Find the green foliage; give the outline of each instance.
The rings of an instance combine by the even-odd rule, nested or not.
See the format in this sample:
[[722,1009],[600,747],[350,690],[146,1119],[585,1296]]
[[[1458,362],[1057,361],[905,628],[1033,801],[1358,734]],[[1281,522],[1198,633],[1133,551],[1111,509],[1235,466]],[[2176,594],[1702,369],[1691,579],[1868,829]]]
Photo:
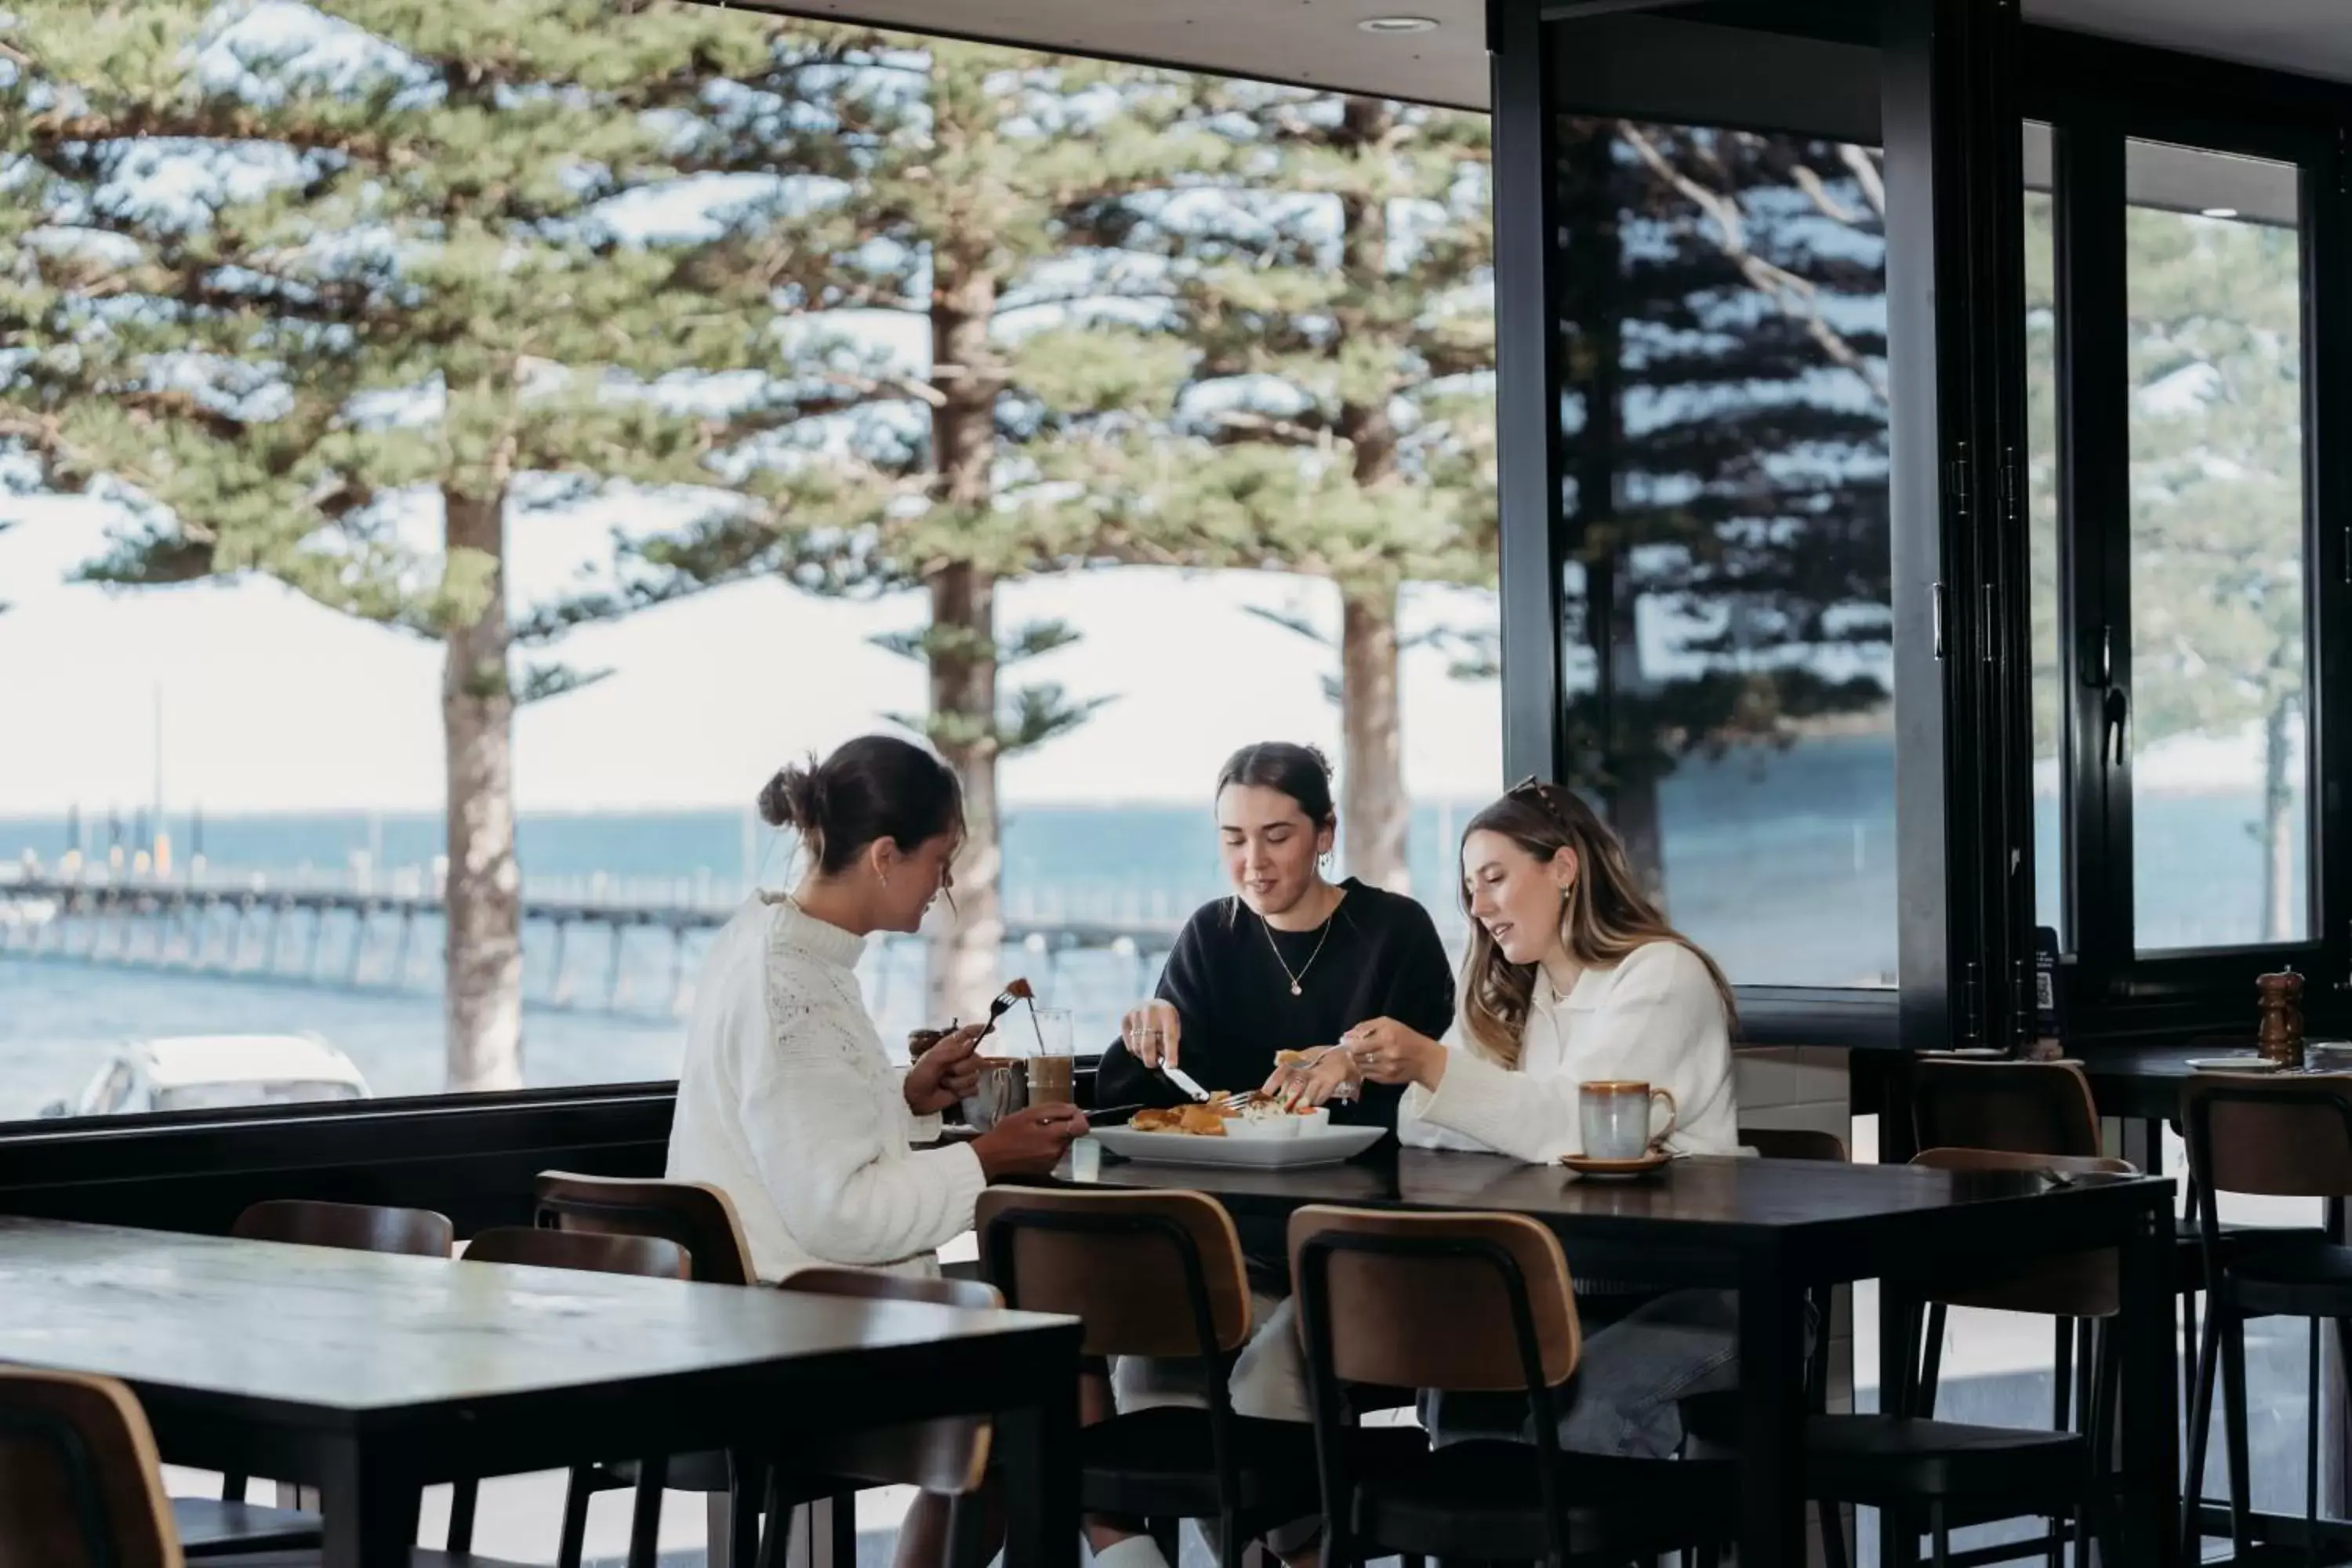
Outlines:
[[[2263,848],[2263,931],[2284,939],[2297,924],[2290,863],[2293,721],[2303,713],[2306,654],[2304,331],[2299,236],[2290,228],[2132,206],[2125,214],[2126,299],[2093,307],[2126,310],[2129,397],[2130,640],[2110,655],[2129,670],[2134,752],[2184,736],[2231,738],[2261,730],[2263,806],[2248,831]],[[2053,203],[2039,194],[2026,203],[2028,394],[2033,434],[2029,466],[2035,753],[2057,756],[2063,693],[2095,700],[2074,678],[2089,649],[2062,647],[2059,465],[2056,270]]]
[[[13,65],[0,94],[0,155],[16,177],[0,245],[0,331],[18,353],[0,372],[0,436],[37,458],[53,488],[101,488],[134,500],[140,515],[89,574],[128,586],[214,574],[264,573],[341,612],[432,637],[479,620],[499,584],[495,549],[425,539],[414,524],[444,497],[502,500],[509,515],[604,495],[655,495],[694,514],[678,537],[634,540],[636,554],[667,566],[712,549],[716,516],[761,521],[778,565],[827,579],[862,574],[854,519],[889,486],[825,457],[825,422],[851,393],[811,378],[770,327],[773,272],[744,258],[803,257],[838,216],[802,222],[783,199],[752,202],[684,237],[630,231],[619,215],[698,174],[783,184],[798,166],[759,148],[745,102],[783,103],[805,60],[778,43],[779,26],[682,5],[612,9],[593,0],[499,0],[453,9],[395,0],[341,0],[317,7],[315,35],[191,0],[103,6],[31,0],[1,23]],[[675,594],[675,576],[649,574],[520,616],[524,637],[540,642]],[[757,390],[728,402],[709,378],[731,373]]]
[[1579,540],[1576,640],[1593,660],[1570,675],[1581,687],[1570,710],[1571,752],[1588,767],[1579,781],[1608,795],[1646,876],[1659,878],[1655,784],[1683,761],[1746,745],[1784,746],[1808,728],[1883,708],[1890,696],[1882,671],[1891,632],[1883,193],[1877,153],[1864,148],[1748,133],[1584,119],[1565,129],[1569,399],[1564,417],[1569,521]]

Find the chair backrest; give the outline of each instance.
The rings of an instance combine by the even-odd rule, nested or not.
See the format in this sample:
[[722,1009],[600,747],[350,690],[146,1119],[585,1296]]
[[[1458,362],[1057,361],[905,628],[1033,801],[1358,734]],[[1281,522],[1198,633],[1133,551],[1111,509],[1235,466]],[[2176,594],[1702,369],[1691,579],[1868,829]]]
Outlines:
[[2097,1174],[2136,1175],[2138,1169],[2127,1161],[2114,1157],[2055,1155],[1967,1147],[1940,1147],[1922,1151],[1908,1163],[1914,1166],[1963,1172],[2049,1172],[2065,1175]]
[[1252,1327],[1249,1290],[1237,1234],[1223,1208],[1203,1194],[1190,1191],[1119,1192],[995,1187],[980,1196],[975,1219],[984,1271],[1010,1305],[1024,1310],[1077,1317],[1084,1324],[1086,1354],[1202,1358],[1237,1349]]
[[1564,1254],[1552,1232],[1524,1215],[1496,1213],[1413,1214],[1312,1205],[1295,1211],[1289,1225],[1289,1249],[1302,1333],[1315,1357],[1318,1335],[1328,1343],[1329,1370],[1343,1383],[1459,1391],[1529,1392],[1531,1373],[1545,1388],[1557,1387],[1574,1373],[1580,1352],[1580,1322]]
[[1741,1128],[1736,1136],[1739,1144],[1754,1149],[1763,1158],[1844,1163],[1850,1162],[1850,1153],[1844,1142],[1828,1131],[1808,1129]]
[[901,1275],[851,1268],[820,1267],[797,1270],[777,1285],[780,1289],[873,1300],[905,1300],[971,1310],[999,1310],[1004,1305],[1002,1292],[983,1280],[935,1276]]
[[539,1225],[548,1228],[612,1235],[653,1237],[677,1243],[689,1254],[694,1280],[747,1286],[755,1279],[748,1244],[731,1202],[720,1189],[706,1184],[593,1176],[561,1172],[542,1172],[533,1187]]
[[239,1215],[231,1230],[236,1237],[380,1253],[448,1258],[455,1243],[454,1225],[446,1215],[426,1210],[299,1200],[275,1200],[254,1204]]
[[0,1368],[0,1568],[181,1568],[182,1557],[161,1480],[159,1459],[148,1422],[128,1388],[110,1379],[29,1369]]
[[2079,1064],[2070,1061],[1985,1061],[1928,1058],[1913,1063],[1913,1119],[1916,1147],[1993,1149],[2039,1154],[2096,1156],[2102,1152],[2097,1112],[2088,1081]]
[[[950,1495],[978,1491],[987,1472],[993,1429],[986,1419],[952,1418],[835,1435],[819,1440],[802,1467],[879,1485],[905,1485]],[[777,1289],[877,1300],[901,1300],[972,1310],[1001,1309],[1003,1299],[994,1287],[980,1280],[892,1274],[843,1268],[815,1268],[796,1271],[779,1283]]]
[[[1930,1289],[1927,1298],[1951,1306],[2080,1319],[2107,1319],[2118,1313],[2120,1302],[2118,1262],[2112,1247],[2083,1253],[2026,1259],[2009,1268],[1978,1267],[1955,1286]],[[1923,1151],[1908,1163],[1916,1166],[1959,1172],[2008,1172],[2131,1175],[2139,1173],[2130,1163],[2116,1158],[2032,1153],[1970,1148],[1940,1148]]]
[[2352,1196],[2352,1075],[2319,1074],[2283,1079],[2238,1074],[2200,1074],[2189,1079],[2183,1088],[2181,1121],[2192,1172],[2200,1195],[2220,1192],[2283,1196]]
[[691,1277],[691,1259],[684,1247],[661,1237],[603,1234],[520,1226],[485,1228],[472,1238],[462,1256],[466,1261],[506,1264],[686,1280]]

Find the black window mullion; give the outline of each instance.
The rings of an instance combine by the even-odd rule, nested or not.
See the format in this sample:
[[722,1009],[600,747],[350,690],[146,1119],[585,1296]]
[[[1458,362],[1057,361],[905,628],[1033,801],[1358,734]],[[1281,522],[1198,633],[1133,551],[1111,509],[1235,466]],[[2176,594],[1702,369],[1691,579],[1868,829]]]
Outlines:
[[[2132,961],[2133,877],[2129,759],[2129,478],[2123,133],[2114,125],[2082,121],[2054,126],[2057,296],[2058,300],[2062,682],[2064,695],[2062,801],[2068,933],[2077,967],[2076,994],[2107,1001]],[[2125,732],[2121,763],[2111,703],[2120,698]]]
[[2347,152],[2347,129],[2338,126],[2334,145],[2316,168],[2307,165],[2304,180],[2306,469],[2306,514],[2313,529],[2307,552],[2305,713],[2311,917],[2325,971],[2308,986],[2308,1011],[2336,1024],[2352,1014],[2352,827],[2347,827],[2345,792],[2352,784],[2352,723],[2330,721],[2332,709],[2352,690],[2352,465],[2330,435],[2352,412],[2352,152]]

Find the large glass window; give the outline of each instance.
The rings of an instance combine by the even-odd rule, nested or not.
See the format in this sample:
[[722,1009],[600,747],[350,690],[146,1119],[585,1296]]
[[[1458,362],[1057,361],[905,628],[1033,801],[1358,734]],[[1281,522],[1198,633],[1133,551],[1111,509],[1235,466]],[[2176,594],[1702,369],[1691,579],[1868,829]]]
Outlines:
[[1878,152],[1867,145],[1699,126],[1580,117],[1563,122],[1567,389],[1562,410],[1569,538],[1569,751],[1574,781],[1600,802],[1674,920],[1744,984],[1892,986],[1896,968],[1883,175]]
[[950,908],[922,934],[870,944],[864,976],[886,1038],[974,1014],[1015,974],[1076,1014],[1082,1050],[1109,1043],[1188,913],[1226,889],[1210,802],[1223,757],[1265,739],[1318,743],[1339,769],[1341,870],[1421,896],[1456,939],[1454,832],[1503,783],[1495,670],[1492,255],[1485,115],[666,0],[611,10],[583,50],[577,5],[499,0],[497,61],[429,7],[186,5],[96,40],[76,0],[30,0],[0,12],[0,1120],[649,1080],[672,1077],[709,933],[755,889],[792,886],[795,847],[751,810],[777,765],[880,728],[927,739],[963,778],[971,832]]
[[2070,159],[2055,159],[2048,126],[2027,126],[2025,215],[2037,910],[2088,963],[2077,999],[2097,1008],[2135,994],[2126,965],[2167,965],[2240,949],[2287,950],[2315,942],[2308,704],[2312,542],[2303,169],[2295,163],[2069,128]]
[[2297,942],[2310,936],[2305,728],[2305,342],[2298,171],[2292,165],[2137,140],[2126,143],[2126,306],[2128,320],[2130,638],[2131,693],[2128,745],[2131,768],[2136,944],[2142,952]]

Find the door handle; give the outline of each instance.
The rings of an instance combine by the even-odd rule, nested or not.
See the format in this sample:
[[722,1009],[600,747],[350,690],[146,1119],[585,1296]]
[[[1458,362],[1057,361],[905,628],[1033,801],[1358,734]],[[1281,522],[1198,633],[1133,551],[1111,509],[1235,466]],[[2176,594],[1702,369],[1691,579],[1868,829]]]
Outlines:
[[2125,764],[2127,742],[2128,701],[2122,689],[2109,685],[2105,690],[2102,704],[2102,759],[2108,766],[2119,768]]

